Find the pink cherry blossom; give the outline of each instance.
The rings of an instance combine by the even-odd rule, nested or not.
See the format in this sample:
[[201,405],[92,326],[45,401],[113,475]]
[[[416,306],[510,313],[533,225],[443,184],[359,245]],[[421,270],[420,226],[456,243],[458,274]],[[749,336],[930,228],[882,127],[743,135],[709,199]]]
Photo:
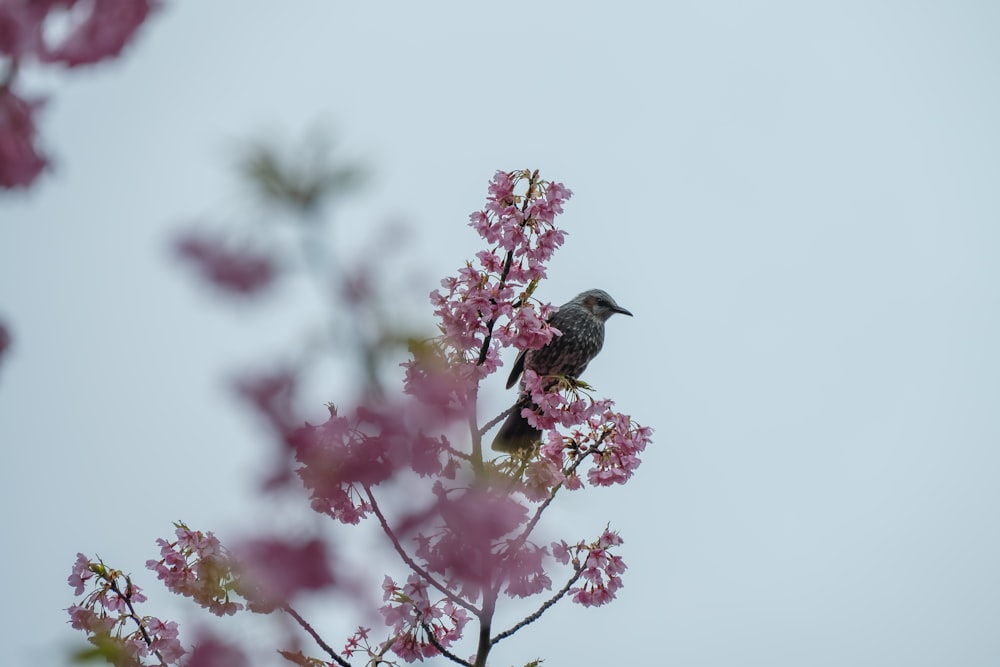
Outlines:
[[149,649],[158,653],[166,663],[171,664],[179,660],[186,652],[178,638],[178,625],[175,621],[164,622],[154,617],[150,617],[146,622],[146,628],[152,639]]
[[116,624],[116,620],[105,615],[99,615],[92,607],[73,605],[67,609],[70,616],[70,623],[73,628],[85,631],[96,635],[109,633]]
[[74,594],[79,596],[83,594],[87,582],[94,576],[94,572],[90,568],[90,563],[88,558],[82,553],[78,553],[70,575],[68,578],[68,584],[74,588]]
[[524,474],[524,484],[521,490],[530,501],[542,501],[549,497],[553,488],[566,481],[566,476],[561,467],[549,459],[543,457],[531,462],[526,466]]
[[612,554],[610,550],[622,544],[622,540],[616,532],[605,529],[601,536],[592,543],[569,546],[564,543],[553,544],[554,551],[558,547],[557,559],[565,563],[572,552],[574,565],[578,568],[582,556],[583,563],[580,572],[584,585],[571,588],[569,592],[575,602],[584,606],[601,606],[613,600],[622,585],[621,575],[627,567],[621,557],[616,554]]
[[[489,185],[489,196],[485,208],[470,215],[470,224],[492,247],[476,254],[477,264],[469,263],[458,271],[458,276],[443,279],[442,290],[432,292],[431,299],[440,322],[443,342],[453,351],[452,363],[490,364],[487,373],[498,367],[498,347],[516,342],[527,347],[542,347],[552,335],[546,321],[549,310],[545,307],[540,311],[518,291],[532,281],[545,276],[544,264],[565,236],[553,226],[554,215],[569,193],[558,185],[550,196],[553,185],[538,181],[535,176],[524,172],[497,172]],[[524,194],[514,194],[515,187],[526,179],[530,185]],[[551,197],[551,203],[538,209],[537,203]]]
[[[421,576],[412,573],[402,587],[392,583],[390,588],[395,591],[387,604],[383,605],[379,611],[397,639],[392,642],[392,652],[409,663],[438,655],[439,651],[429,639],[430,634],[441,646],[448,647],[461,636],[463,628],[471,618],[466,610],[446,600],[432,603],[428,595],[428,586]],[[357,639],[346,647],[355,650],[363,643],[367,646],[366,637],[360,637],[356,634]]]
[[528,597],[536,594],[544,590],[550,590],[553,583],[543,567],[543,560],[548,554],[548,548],[525,544],[519,548],[506,554],[504,566],[508,582],[504,592],[511,597]]
[[69,581],[78,596],[82,594],[85,587],[83,583],[89,582],[95,589],[80,602],[67,608],[71,626],[86,633],[91,642],[121,658],[120,664],[140,665],[145,664],[142,659],[154,654],[159,665],[176,665],[186,652],[178,640],[178,628],[176,622],[164,622],[153,616],[140,616],[136,606],[147,600],[139,586],[135,585],[130,576],[108,567],[100,560],[92,561],[79,553]]
[[235,588],[234,561],[212,532],[193,531],[183,524],[178,524],[175,533],[177,539],[173,543],[161,538],[156,541],[160,546],[161,560],[147,560],[146,567],[155,573],[168,589],[180,595],[188,597],[218,616],[231,615],[243,608],[242,604],[232,601],[229,594]]
[[563,564],[568,564],[570,560],[570,546],[563,539],[558,542],[554,542],[551,544],[552,554],[557,561]]

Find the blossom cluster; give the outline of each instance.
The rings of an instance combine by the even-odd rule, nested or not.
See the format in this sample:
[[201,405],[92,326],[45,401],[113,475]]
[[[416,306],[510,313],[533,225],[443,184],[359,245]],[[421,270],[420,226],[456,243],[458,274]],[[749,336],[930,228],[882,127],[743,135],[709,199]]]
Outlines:
[[233,559],[213,533],[192,530],[182,523],[177,523],[175,531],[176,540],[170,541],[158,537],[157,543],[160,547],[161,560],[147,560],[146,567],[155,573],[168,589],[179,595],[192,598],[196,602],[218,616],[231,615],[244,608],[243,604],[232,601],[230,597],[235,591],[237,583]]
[[[110,58],[117,57],[158,3],[154,0],[8,0],[0,4],[0,62],[4,64],[5,76],[0,82],[0,188],[28,187],[48,165],[48,159],[36,145],[37,133],[34,114],[41,106],[40,100],[31,100],[16,90],[16,75],[22,63],[28,61],[74,67],[91,64]],[[70,12],[74,20],[69,23],[71,29],[62,32],[58,42],[50,39],[54,31],[48,28],[56,14]]]
[[[524,372],[524,386],[537,408],[523,408],[522,414],[532,426],[548,433],[540,449],[540,457],[526,464],[522,491],[532,500],[544,500],[554,487],[560,484],[571,490],[581,488],[582,484],[577,468],[587,459],[591,463],[586,478],[594,487],[625,483],[641,463],[640,455],[651,441],[652,429],[635,423],[631,417],[615,410],[613,401],[606,399],[594,399],[583,391],[584,385],[577,381],[540,376],[529,369]],[[559,430],[560,426],[570,434],[566,436]]]
[[572,560],[574,568],[580,572],[585,584],[568,589],[573,601],[584,606],[602,606],[615,598],[616,592],[622,587],[621,576],[626,567],[621,557],[611,553],[611,549],[624,543],[618,533],[606,528],[598,539],[588,544],[581,542],[570,546],[564,541],[552,544],[552,553],[559,562],[566,564]]
[[504,591],[509,597],[526,598],[552,588],[552,581],[544,568],[544,560],[549,555],[549,551],[546,547],[516,539],[507,542],[508,549],[505,554],[504,570],[507,582]]
[[407,468],[422,476],[454,477],[458,463],[446,437],[428,435],[418,426],[425,413],[411,405],[358,408],[350,418],[341,415],[331,406],[328,420],[317,426],[307,425],[290,434],[289,438],[296,460],[300,465],[296,472],[311,495],[312,508],[346,524],[357,524],[373,510],[367,496],[367,490],[390,479],[401,469]]
[[147,600],[140,587],[132,582],[131,577],[107,566],[99,559],[93,562],[83,554],[78,554],[67,581],[77,596],[83,595],[89,582],[95,589],[80,602],[67,608],[71,626],[86,633],[90,642],[104,655],[117,665],[130,667],[150,664],[177,665],[186,652],[178,639],[178,625],[173,621],[165,622],[153,616],[139,616],[134,606]]
[[[383,580],[383,599],[385,603],[379,610],[392,633],[391,651],[406,661],[411,662],[439,655],[441,646],[446,648],[462,636],[462,630],[471,617],[466,610],[448,599],[431,604],[428,592],[428,582],[417,574],[411,574],[404,585],[400,586],[388,575]],[[349,651],[358,649],[361,645],[349,643],[344,652],[349,655]]]
[[[470,224],[492,248],[478,252],[475,263],[469,262],[455,276],[442,279],[442,290],[432,291],[431,300],[440,323],[443,342],[452,353],[448,361],[461,365],[469,363],[480,370],[474,376],[481,379],[499,367],[499,350],[501,346],[516,345],[522,348],[539,348],[546,344],[556,332],[546,323],[552,307],[544,306],[538,309],[528,300],[536,282],[546,276],[545,264],[565,239],[565,232],[555,226],[554,220],[573,193],[562,185],[538,180],[537,173],[522,172],[496,172],[489,186],[489,194],[486,207],[470,216]],[[523,195],[515,191],[522,181],[527,184]]]

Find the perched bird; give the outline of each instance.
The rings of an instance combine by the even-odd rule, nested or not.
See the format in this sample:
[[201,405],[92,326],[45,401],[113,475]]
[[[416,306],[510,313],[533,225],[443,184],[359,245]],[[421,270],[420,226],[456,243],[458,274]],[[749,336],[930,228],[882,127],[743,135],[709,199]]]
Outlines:
[[[540,349],[522,350],[515,362],[506,385],[509,390],[526,368],[540,375],[551,375],[577,379],[603,347],[605,323],[615,312],[631,316],[631,312],[617,305],[613,298],[603,290],[593,289],[580,294],[562,306],[549,319],[549,324],[561,332]],[[510,453],[528,450],[541,438],[542,433],[530,425],[521,413],[524,408],[536,409],[529,393],[522,391],[510,414],[501,426],[492,443],[492,450]]]

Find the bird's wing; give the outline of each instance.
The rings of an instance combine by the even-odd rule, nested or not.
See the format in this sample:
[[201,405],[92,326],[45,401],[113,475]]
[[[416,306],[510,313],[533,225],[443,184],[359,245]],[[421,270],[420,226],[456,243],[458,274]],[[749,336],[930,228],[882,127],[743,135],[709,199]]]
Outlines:
[[527,350],[521,350],[515,361],[505,387],[509,389],[514,386],[524,369],[525,357]]

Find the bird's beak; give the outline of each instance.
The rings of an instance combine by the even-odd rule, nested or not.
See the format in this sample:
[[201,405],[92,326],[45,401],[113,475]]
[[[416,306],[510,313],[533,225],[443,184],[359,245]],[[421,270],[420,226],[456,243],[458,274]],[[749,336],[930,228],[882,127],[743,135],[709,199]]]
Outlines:
[[613,311],[614,309],[614,312],[629,316],[633,316],[633,314],[628,310],[619,306],[614,306]]

